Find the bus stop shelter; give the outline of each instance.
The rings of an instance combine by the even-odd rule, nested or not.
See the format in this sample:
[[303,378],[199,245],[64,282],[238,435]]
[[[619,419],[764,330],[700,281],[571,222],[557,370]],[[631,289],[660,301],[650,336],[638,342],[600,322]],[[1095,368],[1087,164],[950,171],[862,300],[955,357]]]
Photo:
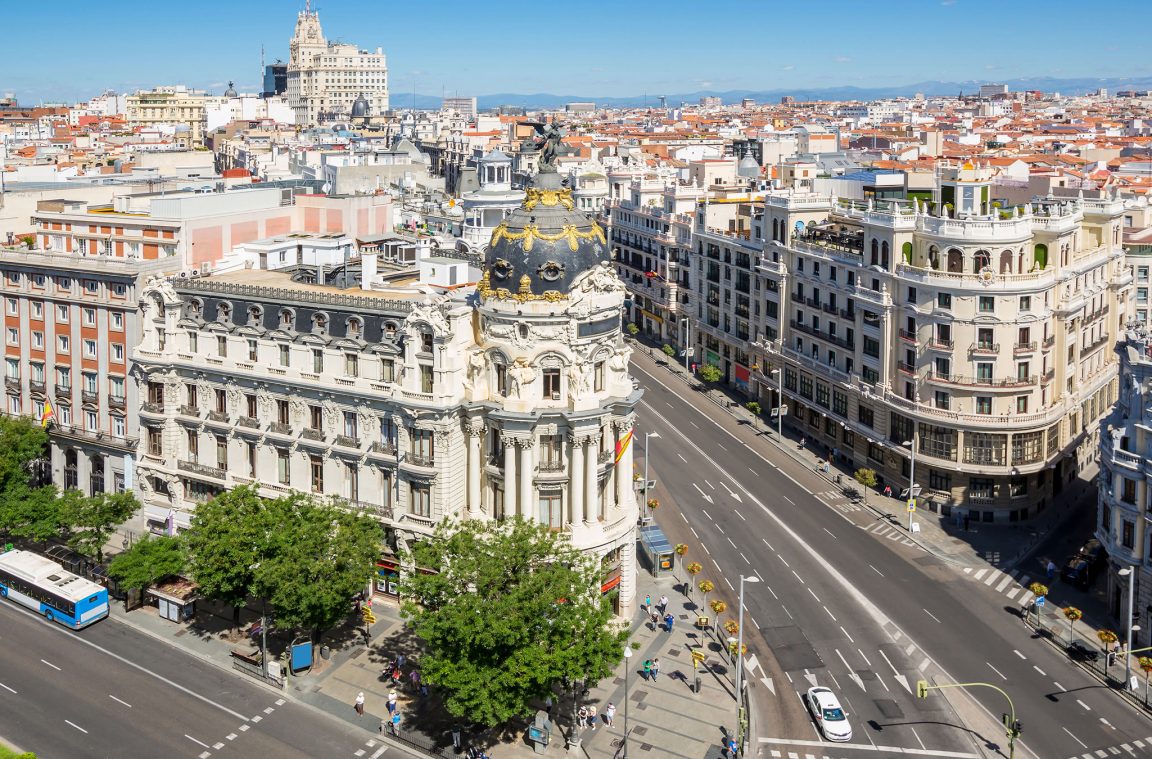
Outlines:
[[672,572],[675,567],[675,560],[676,556],[674,547],[668,540],[659,525],[652,523],[639,527],[641,552],[653,576]]

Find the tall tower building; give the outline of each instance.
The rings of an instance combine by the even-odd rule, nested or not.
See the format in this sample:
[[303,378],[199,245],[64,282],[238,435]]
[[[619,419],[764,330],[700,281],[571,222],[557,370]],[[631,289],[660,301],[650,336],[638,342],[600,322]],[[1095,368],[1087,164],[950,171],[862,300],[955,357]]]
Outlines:
[[362,94],[368,104],[369,115],[384,113],[389,107],[386,57],[379,46],[374,53],[351,44],[327,41],[323,34],[318,13],[310,8],[310,1],[298,15],[293,37],[290,43],[290,55],[287,71],[287,95],[298,125],[305,126],[347,121],[351,118],[353,105]]

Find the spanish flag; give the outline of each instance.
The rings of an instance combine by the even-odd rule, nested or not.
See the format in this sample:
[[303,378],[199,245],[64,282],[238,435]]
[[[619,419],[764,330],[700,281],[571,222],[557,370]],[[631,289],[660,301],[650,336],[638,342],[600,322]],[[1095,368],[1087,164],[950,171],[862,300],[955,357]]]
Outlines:
[[626,452],[631,442],[634,432],[633,430],[629,430],[624,436],[620,438],[616,444],[615,464],[619,462]]
[[53,421],[55,417],[55,413],[50,401],[46,399],[43,412],[41,416],[41,420],[42,428],[46,429],[49,423]]

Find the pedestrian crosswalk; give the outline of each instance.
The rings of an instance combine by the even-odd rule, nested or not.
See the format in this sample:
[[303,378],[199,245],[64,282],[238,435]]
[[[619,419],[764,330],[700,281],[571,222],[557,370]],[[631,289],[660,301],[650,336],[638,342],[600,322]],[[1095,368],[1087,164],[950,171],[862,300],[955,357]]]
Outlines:
[[1006,572],[990,567],[977,568],[973,567],[965,567],[961,570],[969,579],[991,588],[997,593],[1022,605],[1027,605],[1035,595],[1027,588],[1034,578],[1016,569]]
[[1142,739],[1134,740],[1130,742],[1089,751],[1069,757],[1069,759],[1102,759],[1103,757],[1120,756],[1146,757],[1152,754],[1152,736]]

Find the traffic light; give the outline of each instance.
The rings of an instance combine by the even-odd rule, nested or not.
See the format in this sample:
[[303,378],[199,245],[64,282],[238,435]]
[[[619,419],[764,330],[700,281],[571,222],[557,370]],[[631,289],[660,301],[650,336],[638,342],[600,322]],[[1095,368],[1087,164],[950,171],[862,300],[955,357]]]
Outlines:
[[924,700],[927,696],[929,689],[929,685],[928,681],[924,680],[918,680],[917,683],[917,697]]
[[1018,737],[1022,732],[1022,724],[1020,720],[1016,720],[1013,724],[1012,728],[1014,737]]

